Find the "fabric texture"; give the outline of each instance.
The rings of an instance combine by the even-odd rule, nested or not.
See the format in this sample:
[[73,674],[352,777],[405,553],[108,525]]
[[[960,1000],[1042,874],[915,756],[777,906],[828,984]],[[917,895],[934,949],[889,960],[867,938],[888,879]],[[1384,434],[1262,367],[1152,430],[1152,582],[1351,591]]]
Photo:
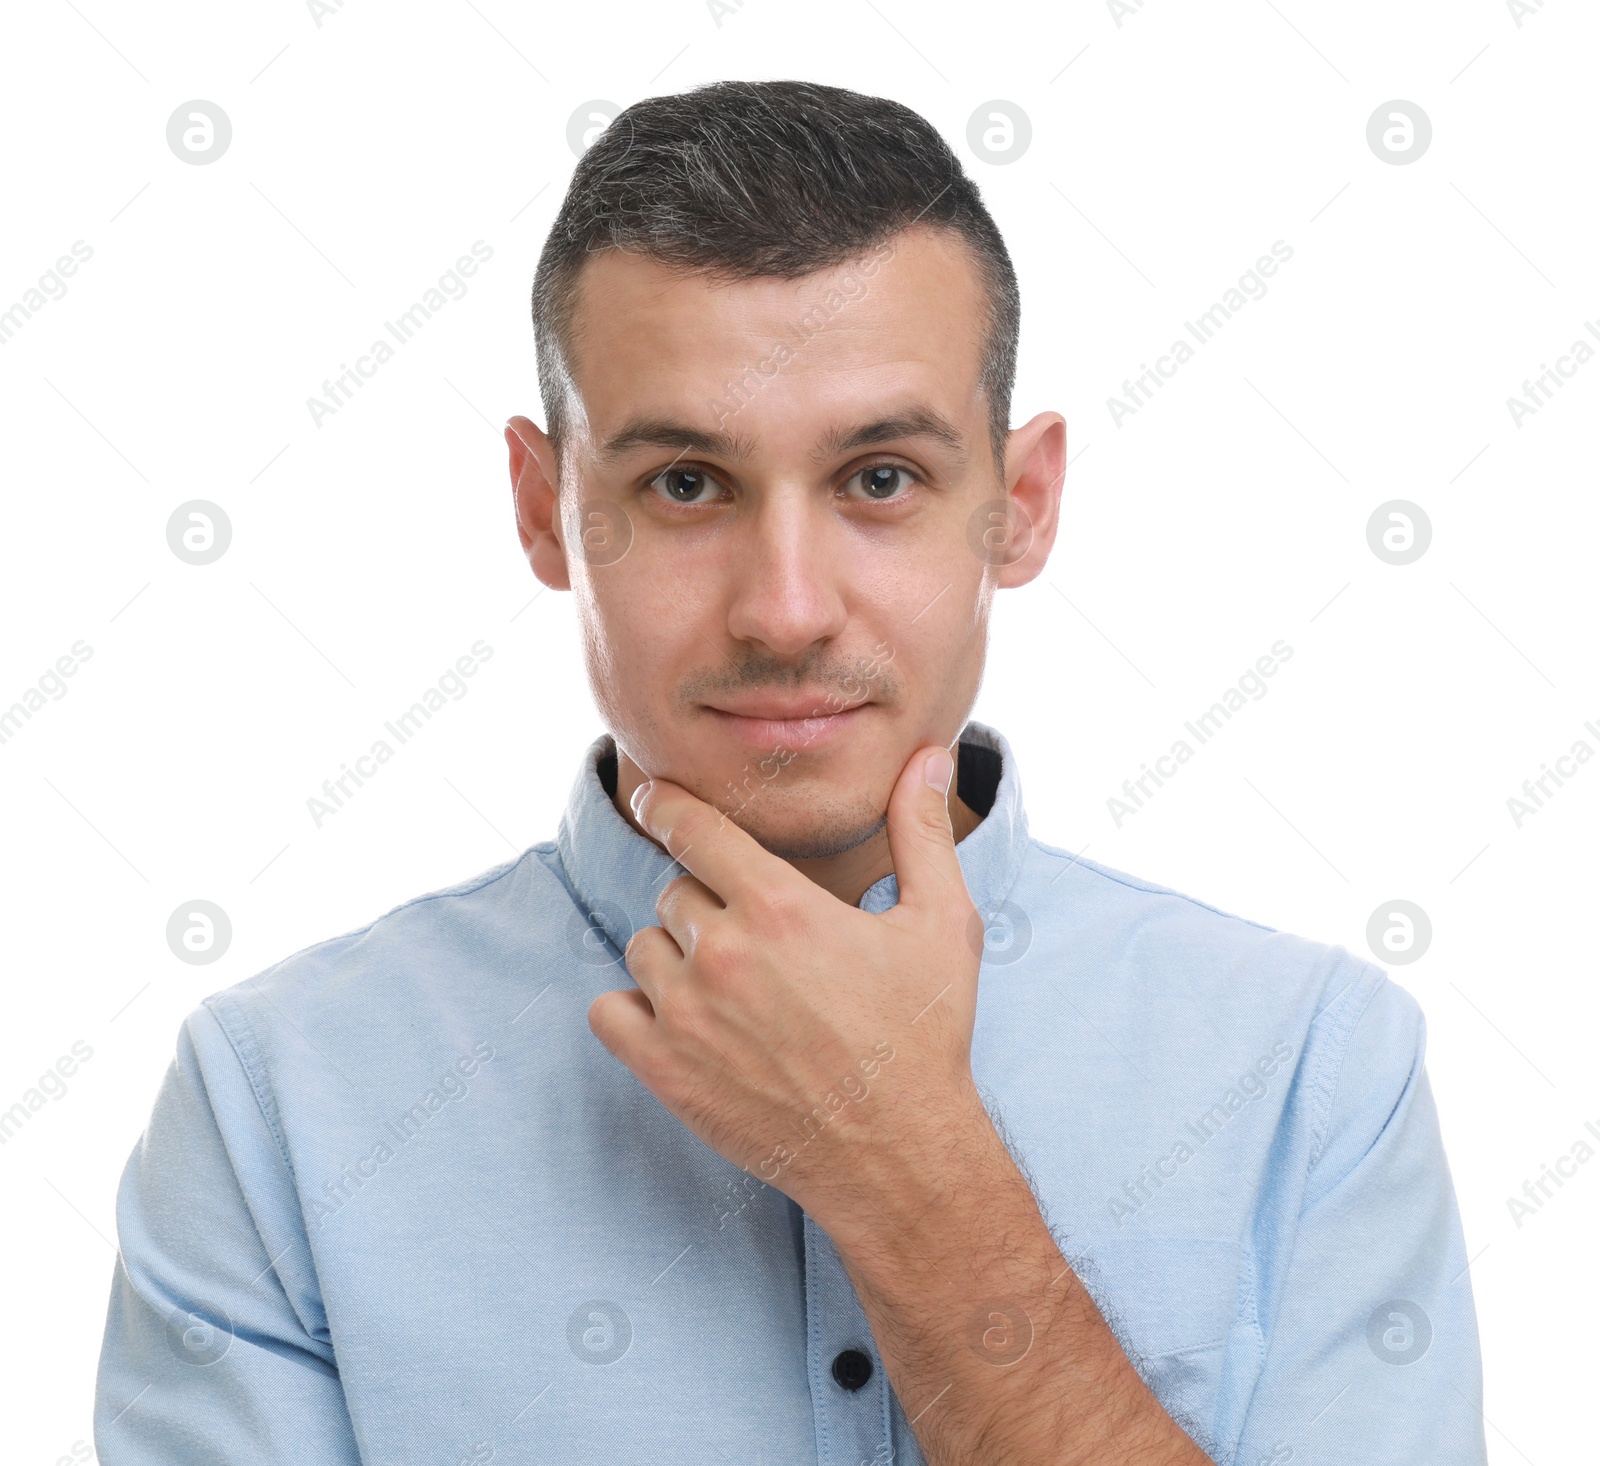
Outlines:
[[[117,1195],[119,1241],[96,1392],[95,1447],[104,1466],[373,1466],[499,1462],[924,1464],[836,1249],[800,1207],[694,1138],[589,1033],[586,1010],[601,992],[632,985],[620,953],[679,867],[610,804],[615,746],[603,735],[587,749],[555,838],[456,886],[419,897],[209,997],[190,1015]],[[957,851],[986,928],[972,1059],[974,1076],[1063,1249],[1163,1405],[1220,1464],[1485,1466],[1479,1346],[1461,1225],[1424,1064],[1424,1021],[1417,1001],[1361,955],[1268,928],[1031,838],[1012,750],[999,732],[974,721],[963,731],[957,787],[983,818]],[[846,1391],[831,1366],[849,1348],[873,1362],[866,1386]],[[897,900],[892,874],[864,893],[861,908],[878,913]]]

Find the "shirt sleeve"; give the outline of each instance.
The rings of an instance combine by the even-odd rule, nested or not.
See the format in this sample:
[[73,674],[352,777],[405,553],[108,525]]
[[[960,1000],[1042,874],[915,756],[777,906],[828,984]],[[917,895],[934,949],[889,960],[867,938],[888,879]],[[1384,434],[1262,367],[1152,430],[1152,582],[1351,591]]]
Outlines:
[[1350,1035],[1330,1073],[1313,1076],[1313,1085],[1330,1094],[1321,1131],[1313,1136],[1310,1167],[1286,1257],[1267,1263],[1277,1275],[1258,1278],[1266,1355],[1234,1459],[1238,1466],[1293,1462],[1297,1466],[1486,1466],[1480,1351],[1461,1223],[1424,1062],[1425,1020],[1416,999],[1371,966],[1352,988],[1364,1007],[1344,1025]]
[[119,1247],[98,1371],[93,1436],[99,1460],[108,1466],[359,1466],[360,1460],[316,1283],[304,1220],[283,1148],[234,1047],[211,1010],[203,1005],[185,1020],[148,1124],[123,1171],[116,1202]]

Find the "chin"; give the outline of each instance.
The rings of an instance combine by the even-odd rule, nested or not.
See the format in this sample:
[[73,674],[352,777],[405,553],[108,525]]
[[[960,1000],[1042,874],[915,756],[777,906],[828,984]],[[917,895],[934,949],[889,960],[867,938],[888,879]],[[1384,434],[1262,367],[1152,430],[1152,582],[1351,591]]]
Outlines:
[[886,826],[886,818],[879,814],[870,825],[847,829],[835,827],[804,830],[785,830],[778,834],[769,834],[756,828],[747,830],[767,852],[787,861],[814,860],[841,855],[864,844]]
[[743,803],[732,797],[717,802],[728,820],[741,828],[770,853],[788,861],[823,859],[845,853],[866,843],[886,827],[886,814],[854,797],[823,794],[813,786],[806,790],[782,791],[774,787],[758,788]]

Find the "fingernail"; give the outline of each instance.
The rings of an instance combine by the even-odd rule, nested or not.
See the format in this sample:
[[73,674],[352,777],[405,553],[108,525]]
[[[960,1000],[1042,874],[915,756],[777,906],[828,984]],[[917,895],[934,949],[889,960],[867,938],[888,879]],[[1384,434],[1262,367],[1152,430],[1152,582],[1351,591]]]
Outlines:
[[931,787],[943,794],[948,792],[954,769],[954,762],[948,750],[940,749],[926,759],[924,770],[925,781]]
[[650,781],[646,780],[637,787],[630,797],[630,806],[636,819],[639,819],[639,809],[643,799],[650,788]]

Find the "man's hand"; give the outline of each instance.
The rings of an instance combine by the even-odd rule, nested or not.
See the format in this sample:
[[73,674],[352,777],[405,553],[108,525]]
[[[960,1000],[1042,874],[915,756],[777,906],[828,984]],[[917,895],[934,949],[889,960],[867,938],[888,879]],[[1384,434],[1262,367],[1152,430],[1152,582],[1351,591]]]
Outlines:
[[858,1296],[891,1380],[930,1466],[1076,1466],[1113,1459],[1146,1466],[1211,1466],[1144,1384],[1049,1232],[1030,1189],[980,1101],[969,1067],[983,932],[956,857],[946,798],[953,766],[945,749],[922,748],[907,763],[890,798],[888,836],[900,903],[876,916],[839,901],[677,785],[657,780],[636,795],[635,816],[691,873],[668,884],[656,905],[663,924],[634,933],[625,956],[640,990],[606,992],[590,1007],[590,1028],[672,1114],[720,1154],[791,1196],[831,1237]]
[[823,1225],[833,1208],[853,1208],[864,1188],[936,1154],[947,1124],[969,1120],[980,1107],[969,1069],[982,937],[953,843],[947,795],[954,764],[947,749],[925,746],[909,759],[891,795],[886,828],[900,901],[882,914],[868,914],[825,891],[678,784],[654,780],[635,793],[634,817],[690,872],[666,885],[656,905],[662,925],[635,932],[624,956],[639,989],[605,993],[590,1007],[590,1029],[676,1118],[724,1157],[789,1195]]

